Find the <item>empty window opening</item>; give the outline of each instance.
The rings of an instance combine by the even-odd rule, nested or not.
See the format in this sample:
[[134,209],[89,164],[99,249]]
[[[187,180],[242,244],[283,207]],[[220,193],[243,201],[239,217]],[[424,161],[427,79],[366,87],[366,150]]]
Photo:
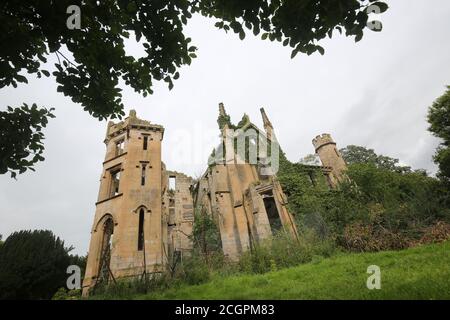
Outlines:
[[111,178],[110,197],[112,197],[118,195],[119,193],[120,175],[121,169],[119,168],[119,169],[110,170]]
[[118,156],[122,154],[123,154],[124,150],[124,139],[123,139],[116,141],[116,156]]
[[273,235],[281,230],[282,230],[282,225],[281,221],[276,205],[275,201],[273,196],[267,196],[263,198],[263,199],[269,222]]
[[138,237],[138,251],[142,251],[144,246],[144,209],[141,208],[139,212],[139,218]]
[[172,191],[176,190],[176,176],[170,176],[169,179],[169,190],[174,190]]
[[144,164],[142,165],[141,176],[141,186],[144,186],[145,185],[146,171],[146,165]]
[[146,136],[144,136],[143,143],[143,150],[147,150],[148,144],[148,137]]

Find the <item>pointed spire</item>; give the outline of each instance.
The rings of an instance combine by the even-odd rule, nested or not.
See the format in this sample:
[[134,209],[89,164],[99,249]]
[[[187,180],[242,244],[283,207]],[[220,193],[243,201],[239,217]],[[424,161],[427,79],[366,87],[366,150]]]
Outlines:
[[221,103],[219,103],[219,115],[221,116],[225,116],[226,114],[225,107],[224,109],[224,105],[221,101]]
[[265,112],[264,108],[260,108],[260,111],[263,119],[264,129],[266,133],[267,138],[271,140],[276,140],[276,138],[274,134],[274,130],[272,125]]
[[262,114],[263,123],[265,128],[268,127],[272,128],[273,130],[273,127],[265,112],[264,108],[260,108],[261,116]]

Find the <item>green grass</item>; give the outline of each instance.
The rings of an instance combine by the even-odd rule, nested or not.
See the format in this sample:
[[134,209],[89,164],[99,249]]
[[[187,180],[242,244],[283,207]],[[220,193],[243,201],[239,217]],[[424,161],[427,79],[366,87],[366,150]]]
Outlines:
[[[149,294],[132,296],[133,299],[450,299],[450,242],[424,246],[401,251],[388,251],[375,253],[343,254],[319,261],[260,275],[241,275],[229,277],[214,277],[211,281],[201,285],[193,286],[183,286]],[[381,290],[370,290],[365,286],[368,277],[367,270],[368,265],[378,265],[381,270]]]

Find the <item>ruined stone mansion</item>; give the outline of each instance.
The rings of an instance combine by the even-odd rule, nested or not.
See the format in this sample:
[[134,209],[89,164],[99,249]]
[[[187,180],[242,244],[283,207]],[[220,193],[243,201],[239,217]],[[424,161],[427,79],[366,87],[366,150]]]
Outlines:
[[[83,289],[85,295],[100,282],[118,278],[138,276],[147,273],[163,272],[167,267],[168,261],[174,257],[181,259],[193,249],[191,236],[196,214],[208,214],[219,229],[223,253],[231,259],[237,259],[241,253],[260,241],[270,238],[273,233],[281,229],[291,234],[294,240],[298,237],[293,215],[287,208],[287,198],[276,175],[268,166],[277,144],[273,126],[261,107],[264,130],[260,130],[245,115],[231,141],[241,140],[255,144],[255,137],[246,133],[251,132],[263,138],[264,144],[258,144],[258,148],[270,151],[257,154],[256,162],[247,161],[246,151],[240,153],[226,138],[231,128],[224,106],[219,104],[219,113],[221,140],[218,147],[210,158],[217,161],[209,161],[208,167],[200,178],[195,180],[182,173],[167,170],[161,158],[161,147],[164,135],[164,127],[138,118],[133,109],[127,118],[118,123],[108,122],[105,141],[106,149],[92,230]],[[314,148],[323,165],[314,167],[323,174],[331,189],[343,178],[346,165],[329,134],[324,134],[313,139]]]

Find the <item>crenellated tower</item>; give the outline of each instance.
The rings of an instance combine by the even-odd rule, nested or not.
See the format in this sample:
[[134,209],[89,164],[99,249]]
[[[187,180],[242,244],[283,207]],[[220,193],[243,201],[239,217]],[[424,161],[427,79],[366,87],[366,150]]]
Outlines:
[[342,181],[346,178],[345,172],[347,168],[347,166],[344,160],[337,149],[336,144],[332,138],[330,134],[324,133],[324,134],[316,136],[312,141],[315,151],[318,155],[323,165],[330,168],[329,180],[331,187],[336,187],[337,184]]
[[126,277],[139,275],[149,272],[161,271],[164,265],[162,223],[162,177],[161,144],[165,128],[136,117],[136,113],[133,109],[127,118],[118,123],[109,122],[105,139],[106,149],[106,154],[100,179],[100,185],[92,230],[85,276],[83,284],[83,295],[87,294],[89,289],[101,282],[107,282],[120,277]]

